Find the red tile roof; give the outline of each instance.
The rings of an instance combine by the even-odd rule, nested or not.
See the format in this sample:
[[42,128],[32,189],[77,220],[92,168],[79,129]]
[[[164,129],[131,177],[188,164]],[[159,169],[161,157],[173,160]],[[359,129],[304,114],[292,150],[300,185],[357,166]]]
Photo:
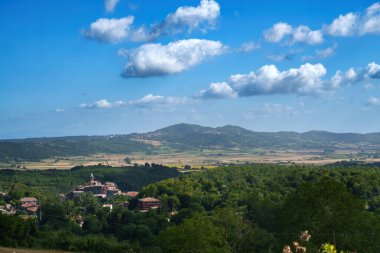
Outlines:
[[130,191],[125,194],[128,196],[135,197],[136,196],[140,193],[136,191]]
[[34,204],[28,203],[24,203],[26,204],[22,204],[21,207],[26,208],[33,206],[36,206]]
[[30,202],[37,201],[37,199],[33,197],[23,197],[25,198],[21,198],[20,201],[23,202]]
[[26,209],[28,210],[26,211],[35,212],[38,210],[38,206],[33,206]]
[[144,202],[159,202],[159,199],[157,199],[150,197],[145,198],[139,199],[139,201]]

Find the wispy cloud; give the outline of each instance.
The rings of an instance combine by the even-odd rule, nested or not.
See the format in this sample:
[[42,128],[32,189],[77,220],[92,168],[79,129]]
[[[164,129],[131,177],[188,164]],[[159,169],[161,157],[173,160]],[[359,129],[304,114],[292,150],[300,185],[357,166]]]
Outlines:
[[238,52],[242,52],[244,53],[249,52],[260,49],[260,44],[257,43],[252,41],[248,41],[250,42],[246,42],[241,45],[237,50]]
[[331,47],[329,47],[324,49],[316,50],[316,57],[320,59],[331,57],[334,54],[337,47],[337,44],[335,44]]
[[108,101],[107,99],[103,99],[90,103],[82,103],[78,108],[85,109],[108,109],[124,107],[137,107],[147,109],[168,109],[173,108],[177,106],[185,105],[194,103],[194,101],[188,98],[184,97],[163,96],[159,95],[149,94],[140,99],[134,100],[124,101],[120,100],[116,101]]
[[105,8],[106,12],[113,12],[115,9],[119,1],[120,0],[105,0],[104,5],[105,3]]
[[267,58],[272,61],[278,62],[285,61],[290,61],[294,59],[295,55],[295,53],[288,53],[286,54],[277,54],[269,55]]
[[380,98],[371,96],[371,97],[368,98],[367,103],[368,106],[380,106]]
[[322,49],[319,49],[315,50],[315,54],[313,55],[308,55],[301,57],[302,61],[308,61],[318,59],[323,59],[328,58],[334,55],[338,46],[339,45],[335,44],[333,46]]
[[85,103],[80,104],[80,108],[89,109],[108,109],[113,108],[126,106],[127,104],[126,102],[122,101],[118,101],[110,102],[106,99],[101,99],[89,104]]
[[293,107],[289,105],[283,104],[278,104],[266,103],[261,106],[250,108],[246,113],[242,114],[244,118],[251,119],[263,118],[271,116],[286,118],[292,117],[298,114],[299,112]]

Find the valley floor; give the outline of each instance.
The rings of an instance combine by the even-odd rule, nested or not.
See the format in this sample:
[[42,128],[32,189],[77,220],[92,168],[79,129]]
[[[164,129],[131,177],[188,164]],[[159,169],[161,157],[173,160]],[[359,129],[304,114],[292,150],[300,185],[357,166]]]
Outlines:
[[[233,150],[205,150],[200,151],[188,152],[176,152],[153,154],[138,153],[126,154],[98,154],[86,156],[61,157],[53,159],[46,159],[36,162],[23,162],[15,164],[0,163],[0,169],[69,169],[75,166],[83,165],[88,166],[100,164],[118,167],[132,165],[136,163],[142,165],[145,163],[151,163],[162,164],[171,167],[183,168],[187,164],[194,168],[213,168],[221,165],[228,164],[262,163],[281,164],[310,164],[321,165],[343,161],[347,161],[378,162],[380,161],[380,156],[376,153],[369,152],[361,153],[357,150],[341,150],[330,153],[326,153],[321,150],[263,150],[259,149],[248,152],[244,152]],[[130,165],[124,160],[127,156],[131,159]]]
[[0,247],[0,253],[69,253],[69,251],[56,251],[44,250],[26,249],[20,249],[10,248]]

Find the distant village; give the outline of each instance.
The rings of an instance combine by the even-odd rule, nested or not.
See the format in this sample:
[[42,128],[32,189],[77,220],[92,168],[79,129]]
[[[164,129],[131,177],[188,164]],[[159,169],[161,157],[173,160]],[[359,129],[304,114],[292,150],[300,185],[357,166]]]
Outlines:
[[[63,201],[72,200],[84,193],[90,193],[100,200],[111,200],[118,196],[125,196],[129,199],[133,199],[138,197],[139,192],[135,191],[122,192],[114,182],[107,182],[103,183],[99,181],[96,181],[94,176],[91,172],[90,180],[87,184],[75,186],[73,190],[66,194],[61,194],[61,198]],[[0,213],[11,215],[15,215],[16,213],[20,213],[24,215],[24,217],[32,217],[36,218],[41,210],[39,200],[35,197],[24,197],[14,202],[17,204],[7,204],[3,206],[0,206]],[[137,198],[137,211],[145,212],[151,209],[160,209],[160,200],[152,197]],[[113,208],[113,204],[106,203],[101,205],[104,208],[109,208],[110,212]],[[119,206],[128,207],[129,201],[124,201],[115,205]],[[6,196],[6,193],[0,192],[0,195]]]

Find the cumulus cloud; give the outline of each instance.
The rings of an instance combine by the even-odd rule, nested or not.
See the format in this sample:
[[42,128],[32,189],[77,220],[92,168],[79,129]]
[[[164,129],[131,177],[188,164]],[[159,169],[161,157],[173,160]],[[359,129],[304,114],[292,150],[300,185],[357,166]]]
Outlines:
[[370,63],[366,68],[360,69],[351,68],[345,72],[338,71],[330,78],[326,78],[327,70],[321,63],[315,64],[306,63],[297,68],[292,68],[287,70],[281,71],[274,65],[266,65],[258,69],[247,74],[237,74],[230,76],[227,81],[219,83],[211,83],[208,88],[197,93],[196,96],[203,98],[226,98],[243,97],[261,95],[284,94],[311,95],[320,95],[327,94],[342,87],[355,84],[365,80],[380,79],[380,66],[375,63]]
[[367,101],[367,105],[372,106],[380,106],[380,98],[376,97],[371,97],[373,96],[369,97]]
[[227,48],[220,41],[215,41],[196,39],[190,39],[186,40],[181,40],[164,45],[160,44],[145,44],[126,53],[129,60],[124,69],[121,75],[126,78],[141,77],[160,76],[179,73],[199,64],[206,59],[223,54]]
[[88,38],[96,40],[102,42],[108,42],[115,43],[120,42],[126,39],[130,36],[131,27],[134,21],[134,16],[129,16],[119,19],[111,19],[103,18],[99,19],[91,24],[89,31],[84,31],[84,35]]
[[369,77],[376,79],[380,79],[380,65],[377,64],[373,62],[369,64],[368,65],[366,71]]
[[349,85],[352,85],[360,82],[373,80],[380,79],[380,65],[377,64],[373,62],[368,64],[365,68],[351,68],[345,72],[337,71],[336,73],[331,79],[330,83],[332,88],[338,88]]
[[196,29],[200,29],[205,32],[208,28],[213,28],[217,19],[220,14],[220,5],[214,0],[201,0],[199,5],[195,7],[191,6],[184,6],[180,7],[173,13],[168,14],[164,21],[159,24],[160,25],[153,26],[152,33],[155,36],[159,36],[166,33],[175,33],[182,32],[184,28],[191,32]]
[[[164,20],[157,24],[150,24],[147,29],[144,25],[138,27],[132,28],[134,20],[133,16],[124,17],[119,19],[111,19],[101,18],[91,24],[89,30],[82,32],[88,39],[94,39],[101,42],[108,42],[115,43],[127,40],[138,42],[145,41],[152,41],[162,35],[179,33],[187,30],[190,33],[195,30],[199,30],[205,32],[209,29],[213,29],[220,14],[220,5],[214,0],[201,0],[198,6],[181,6],[173,13],[168,14]],[[105,7],[107,12],[112,12],[115,8],[119,1],[120,0],[105,0]]]
[[363,12],[342,14],[331,22],[333,23],[327,25],[323,25],[321,29],[317,30],[311,30],[308,26],[302,25],[294,27],[284,22],[280,22],[275,24],[270,28],[264,31],[263,36],[266,41],[274,43],[282,42],[284,39],[286,44],[291,45],[298,42],[313,45],[322,43],[324,34],[332,36],[361,36],[369,34],[380,34],[380,2],[376,2],[370,6]]
[[379,34],[380,32],[380,3],[378,2],[367,8],[366,14],[364,15],[360,25],[359,26],[359,34],[363,35],[366,34]]
[[354,34],[356,28],[358,17],[355,13],[349,13],[344,15],[340,15],[337,19],[334,20],[331,25],[325,26],[324,25],[324,30],[329,34],[333,36],[349,36]]
[[285,37],[293,33],[293,27],[288,24],[283,22],[280,22],[275,24],[272,27],[265,31],[264,32],[264,36],[265,40],[269,41],[274,43],[279,42]]
[[265,40],[271,42],[276,43],[281,41],[286,38],[286,43],[289,44],[299,43],[314,44],[319,44],[323,42],[323,34],[321,30],[311,30],[309,27],[302,25],[295,28],[288,24],[283,22],[280,22],[275,24],[270,28],[264,32],[264,36]]
[[115,10],[117,3],[118,5],[119,0],[105,0],[104,5],[105,3],[105,8],[106,12],[113,12]]
[[339,71],[337,71],[333,77],[331,79],[329,83],[331,88],[333,89],[337,89],[342,87],[354,84],[362,80],[363,78],[362,73],[361,75],[360,71],[353,69],[355,68],[351,68],[345,72]]
[[302,25],[293,30],[293,31],[292,35],[290,39],[290,43],[295,43],[299,42],[309,44],[319,44],[323,42],[323,35],[321,30],[311,30],[309,27]]
[[337,18],[329,25],[325,25],[324,28],[325,31],[332,36],[351,36],[356,35],[360,36],[368,34],[380,34],[380,3],[376,2],[367,8],[365,12],[361,13],[348,13],[344,15],[341,15]]
[[206,90],[202,90],[195,95],[196,97],[209,98],[233,98],[237,97],[237,93],[231,87],[227,82],[222,82],[220,83],[211,83],[208,89]]

